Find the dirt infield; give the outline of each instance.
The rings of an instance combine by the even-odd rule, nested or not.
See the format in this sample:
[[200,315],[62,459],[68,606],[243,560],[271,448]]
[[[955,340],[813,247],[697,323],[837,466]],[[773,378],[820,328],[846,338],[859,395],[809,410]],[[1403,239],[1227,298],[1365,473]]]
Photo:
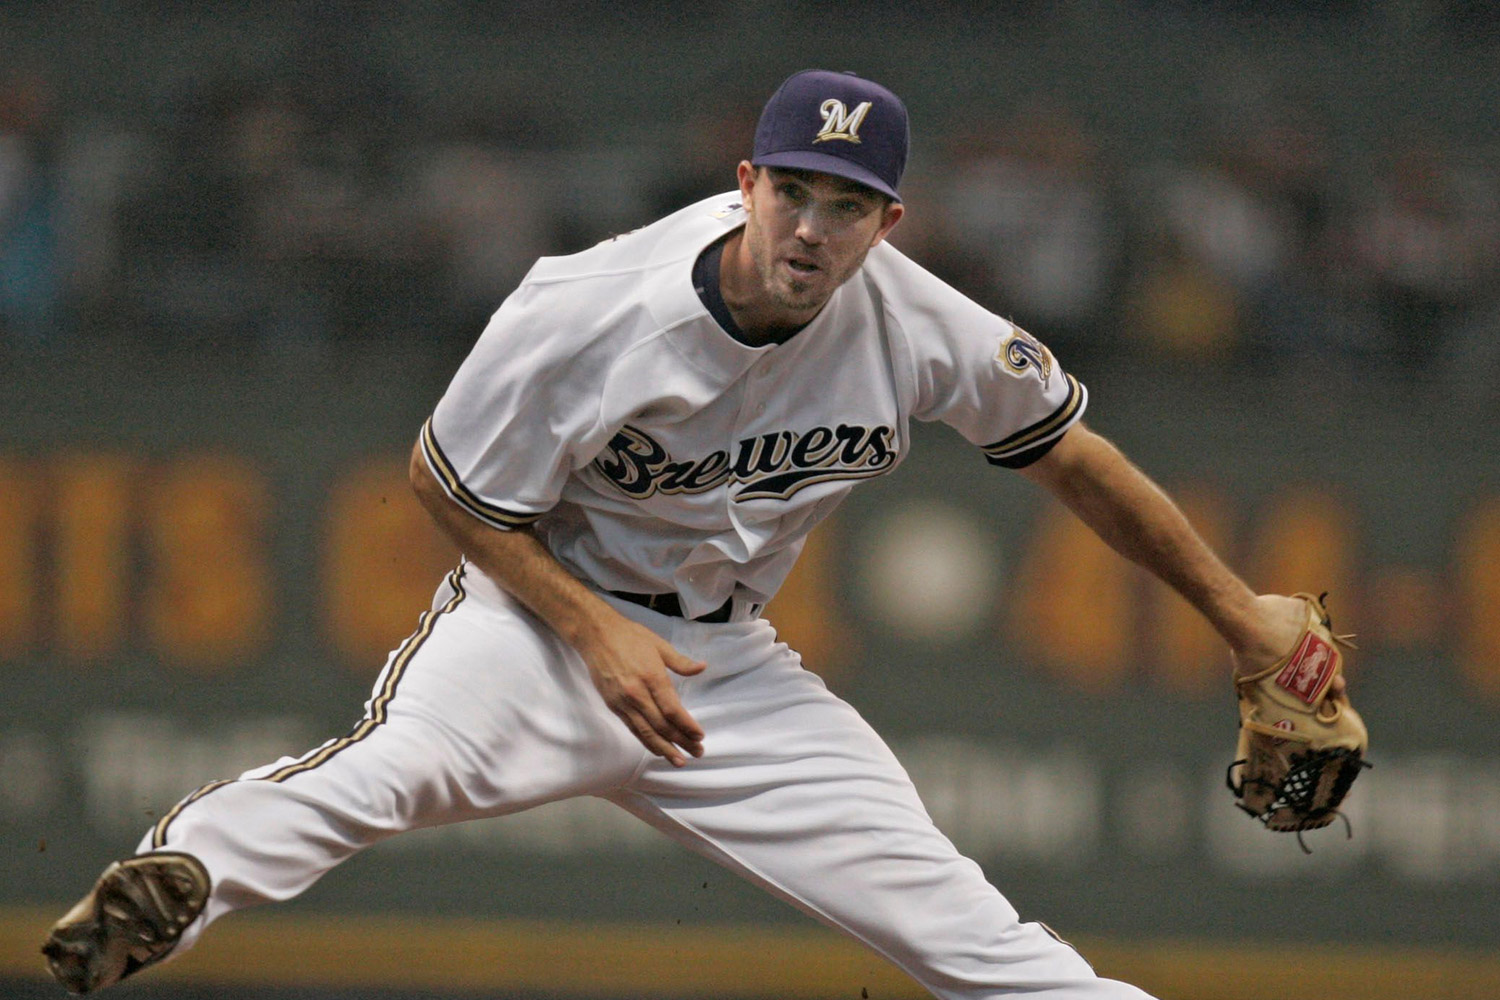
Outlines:
[[[814,927],[717,926],[698,927],[507,920],[248,914],[224,921],[192,952],[131,984],[131,995],[142,1000],[195,1000],[206,995],[229,1000],[439,1000],[483,994],[510,1000],[649,997],[653,1000],[731,998],[918,1000],[926,994],[897,969],[830,932]],[[1391,949],[1360,946],[1204,943],[1084,939],[1077,943],[1101,974],[1133,982],[1160,996],[1212,1000],[1261,1000],[1268,996],[1317,996],[1326,1000],[1463,1000],[1500,995],[1500,956],[1477,949]],[[35,909],[0,909],[0,994],[11,1000],[62,996],[44,973],[38,945],[54,913]],[[1243,983],[1233,969],[1257,968],[1256,983]]]

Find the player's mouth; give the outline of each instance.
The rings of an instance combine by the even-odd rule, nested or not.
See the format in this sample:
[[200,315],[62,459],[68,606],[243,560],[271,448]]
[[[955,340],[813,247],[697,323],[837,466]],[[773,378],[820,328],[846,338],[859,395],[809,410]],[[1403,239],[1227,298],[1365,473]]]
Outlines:
[[785,261],[790,271],[799,276],[807,277],[817,274],[821,269],[819,265],[809,259],[800,257],[787,257]]

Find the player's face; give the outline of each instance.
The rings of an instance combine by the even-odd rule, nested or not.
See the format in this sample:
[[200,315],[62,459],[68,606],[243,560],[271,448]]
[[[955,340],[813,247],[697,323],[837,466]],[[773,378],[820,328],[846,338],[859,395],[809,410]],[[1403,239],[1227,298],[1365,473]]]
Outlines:
[[743,161],[738,169],[741,191],[748,214],[743,240],[764,293],[776,306],[798,317],[818,311],[838,287],[858,270],[870,249],[882,240],[903,214],[903,206],[859,184],[830,175],[808,171],[755,168]]

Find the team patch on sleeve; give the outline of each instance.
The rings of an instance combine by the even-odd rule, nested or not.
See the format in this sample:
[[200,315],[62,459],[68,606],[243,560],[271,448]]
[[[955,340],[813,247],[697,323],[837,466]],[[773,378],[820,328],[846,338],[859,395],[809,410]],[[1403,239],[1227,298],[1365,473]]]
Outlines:
[[1067,392],[1061,404],[1048,416],[995,443],[983,447],[983,451],[989,463],[1009,468],[1021,468],[1041,457],[1082,414],[1087,398],[1086,389],[1070,374],[1064,373],[1067,387]]
[[1045,387],[1049,385],[1054,368],[1054,360],[1049,350],[1037,339],[1019,327],[1012,325],[1012,335],[1002,342],[995,358],[996,362],[1011,375],[1018,377],[1034,372]]
[[509,510],[484,500],[467,488],[458,476],[451,463],[438,444],[430,416],[422,428],[421,443],[425,458],[449,497],[474,516],[492,526],[502,530],[512,530],[532,523],[541,517],[542,513],[526,513]]

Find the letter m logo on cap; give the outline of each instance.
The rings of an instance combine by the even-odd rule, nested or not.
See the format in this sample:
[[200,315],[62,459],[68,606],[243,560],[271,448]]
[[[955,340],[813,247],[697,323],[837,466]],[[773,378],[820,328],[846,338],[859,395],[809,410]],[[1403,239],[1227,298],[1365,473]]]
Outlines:
[[864,119],[872,106],[872,102],[866,101],[859,104],[851,111],[847,110],[843,102],[834,98],[829,98],[822,103],[819,110],[824,122],[813,142],[841,140],[857,143],[861,141],[857,133]]

